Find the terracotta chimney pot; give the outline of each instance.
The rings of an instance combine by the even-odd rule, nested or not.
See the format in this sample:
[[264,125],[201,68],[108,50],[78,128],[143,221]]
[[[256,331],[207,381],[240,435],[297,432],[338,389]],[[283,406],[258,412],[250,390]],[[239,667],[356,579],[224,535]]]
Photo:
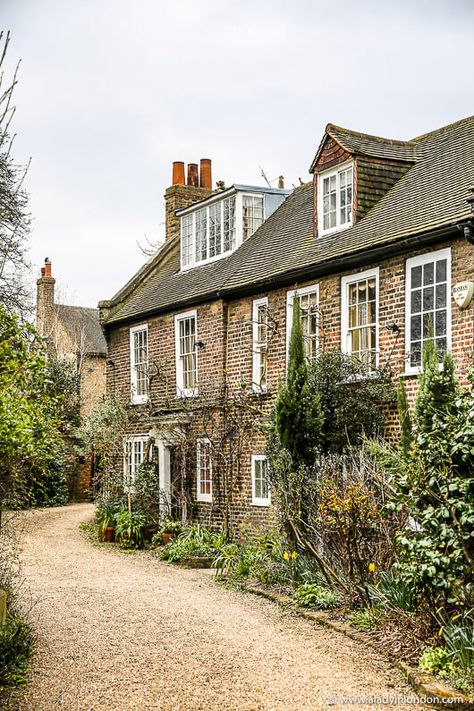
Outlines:
[[187,186],[198,187],[199,185],[198,164],[194,163],[188,164],[187,182]]
[[185,171],[184,162],[178,161],[173,162],[173,166],[172,185],[185,185]]
[[52,271],[51,273],[52,266],[51,262],[48,257],[45,259],[44,274],[43,273],[43,268],[42,270],[42,274],[46,277],[51,277],[52,275]]
[[200,161],[200,187],[210,190],[212,190],[212,173],[211,160],[203,158]]

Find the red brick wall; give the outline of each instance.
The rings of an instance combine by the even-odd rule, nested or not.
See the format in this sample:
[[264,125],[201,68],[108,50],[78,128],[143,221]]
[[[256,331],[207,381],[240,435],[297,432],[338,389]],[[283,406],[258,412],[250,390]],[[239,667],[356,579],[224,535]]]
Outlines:
[[[268,353],[268,394],[251,396],[249,401],[268,414],[285,371],[286,351],[286,294],[294,285],[233,300],[226,304],[220,300],[196,307],[198,319],[198,337],[205,345],[198,353],[198,369],[202,397],[185,403],[176,399],[174,324],[174,312],[147,320],[149,331],[149,355],[151,371],[158,363],[161,374],[152,382],[152,400],[156,411],[189,410],[190,406],[198,408],[200,403],[212,400],[221,391],[225,372],[230,393],[249,392],[252,380],[252,302],[254,298],[268,297],[271,326]],[[379,266],[379,333],[380,365],[390,361],[395,379],[403,374],[411,399],[416,389],[416,376],[404,376],[405,353],[405,264],[406,258],[452,246],[452,283],[474,278],[474,248],[460,238],[366,266],[298,284],[298,288],[318,282],[321,314],[320,346],[323,350],[341,347],[341,277]],[[250,428],[239,464],[233,474],[233,523],[240,528],[263,526],[271,520],[268,509],[251,506],[251,455],[264,453],[265,446],[264,437],[257,428]],[[460,310],[451,298],[452,320],[452,351],[460,380],[465,383],[473,347],[473,304],[466,310]],[[111,329],[110,358],[115,364],[108,371],[108,391],[117,390],[128,396],[130,392],[129,328],[139,322]],[[222,506],[217,489],[214,504],[196,503],[196,515],[204,521],[217,523],[222,520]],[[203,436],[209,427],[209,413],[203,415],[196,409],[188,426],[191,437]],[[137,432],[146,432],[151,424],[147,406],[134,406],[144,414]],[[187,461],[195,498],[195,447]],[[385,327],[395,322],[401,329],[398,338]],[[396,426],[396,416],[392,413],[391,429]],[[211,430],[217,433],[218,425]]]

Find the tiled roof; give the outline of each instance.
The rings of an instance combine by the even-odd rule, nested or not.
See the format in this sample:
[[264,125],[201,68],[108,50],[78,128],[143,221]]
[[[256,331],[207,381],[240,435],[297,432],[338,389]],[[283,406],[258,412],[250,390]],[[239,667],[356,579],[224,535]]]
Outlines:
[[77,344],[85,354],[107,354],[107,344],[99,320],[99,313],[98,309],[57,304],[55,304],[55,309],[61,323],[73,342]]
[[127,297],[113,308],[106,322],[134,319],[154,310],[177,309],[182,304],[223,295],[240,288],[255,289],[268,280],[318,267],[341,257],[360,254],[371,248],[395,243],[405,238],[455,224],[471,215],[466,200],[474,183],[474,116],[410,141],[407,145],[416,144],[417,161],[369,212],[351,227],[341,232],[314,238],[312,228],[313,207],[312,184],[305,184],[296,189],[251,238],[226,259],[179,273],[179,246],[176,242],[175,252],[164,273],[159,266],[159,260],[151,269],[150,275]]
[[[329,123],[326,128],[325,136],[328,135],[338,142],[347,152],[357,155],[362,155],[384,159],[408,162],[414,162],[416,158],[416,153],[417,143],[414,141],[402,141],[383,138],[362,133],[343,128]],[[319,149],[315,159],[316,161],[319,151]]]

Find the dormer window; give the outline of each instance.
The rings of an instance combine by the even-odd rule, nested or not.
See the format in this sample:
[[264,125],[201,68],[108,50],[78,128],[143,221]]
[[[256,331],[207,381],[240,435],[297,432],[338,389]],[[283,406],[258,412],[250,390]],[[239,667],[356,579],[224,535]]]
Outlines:
[[322,235],[337,231],[352,226],[353,180],[353,163],[347,163],[335,169],[318,174],[318,233]]
[[220,193],[215,193],[205,200],[176,212],[181,219],[181,269],[187,269],[219,259],[232,253],[242,242],[251,237],[254,233],[285,199],[291,191],[283,189],[267,188],[235,185]]

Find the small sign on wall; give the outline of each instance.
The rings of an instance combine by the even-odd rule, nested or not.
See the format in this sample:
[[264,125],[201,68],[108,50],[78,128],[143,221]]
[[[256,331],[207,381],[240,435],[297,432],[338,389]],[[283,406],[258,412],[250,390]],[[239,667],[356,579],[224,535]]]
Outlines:
[[474,281],[464,281],[458,283],[453,286],[452,291],[453,297],[457,305],[462,309],[467,308],[470,304],[472,300],[474,293]]

